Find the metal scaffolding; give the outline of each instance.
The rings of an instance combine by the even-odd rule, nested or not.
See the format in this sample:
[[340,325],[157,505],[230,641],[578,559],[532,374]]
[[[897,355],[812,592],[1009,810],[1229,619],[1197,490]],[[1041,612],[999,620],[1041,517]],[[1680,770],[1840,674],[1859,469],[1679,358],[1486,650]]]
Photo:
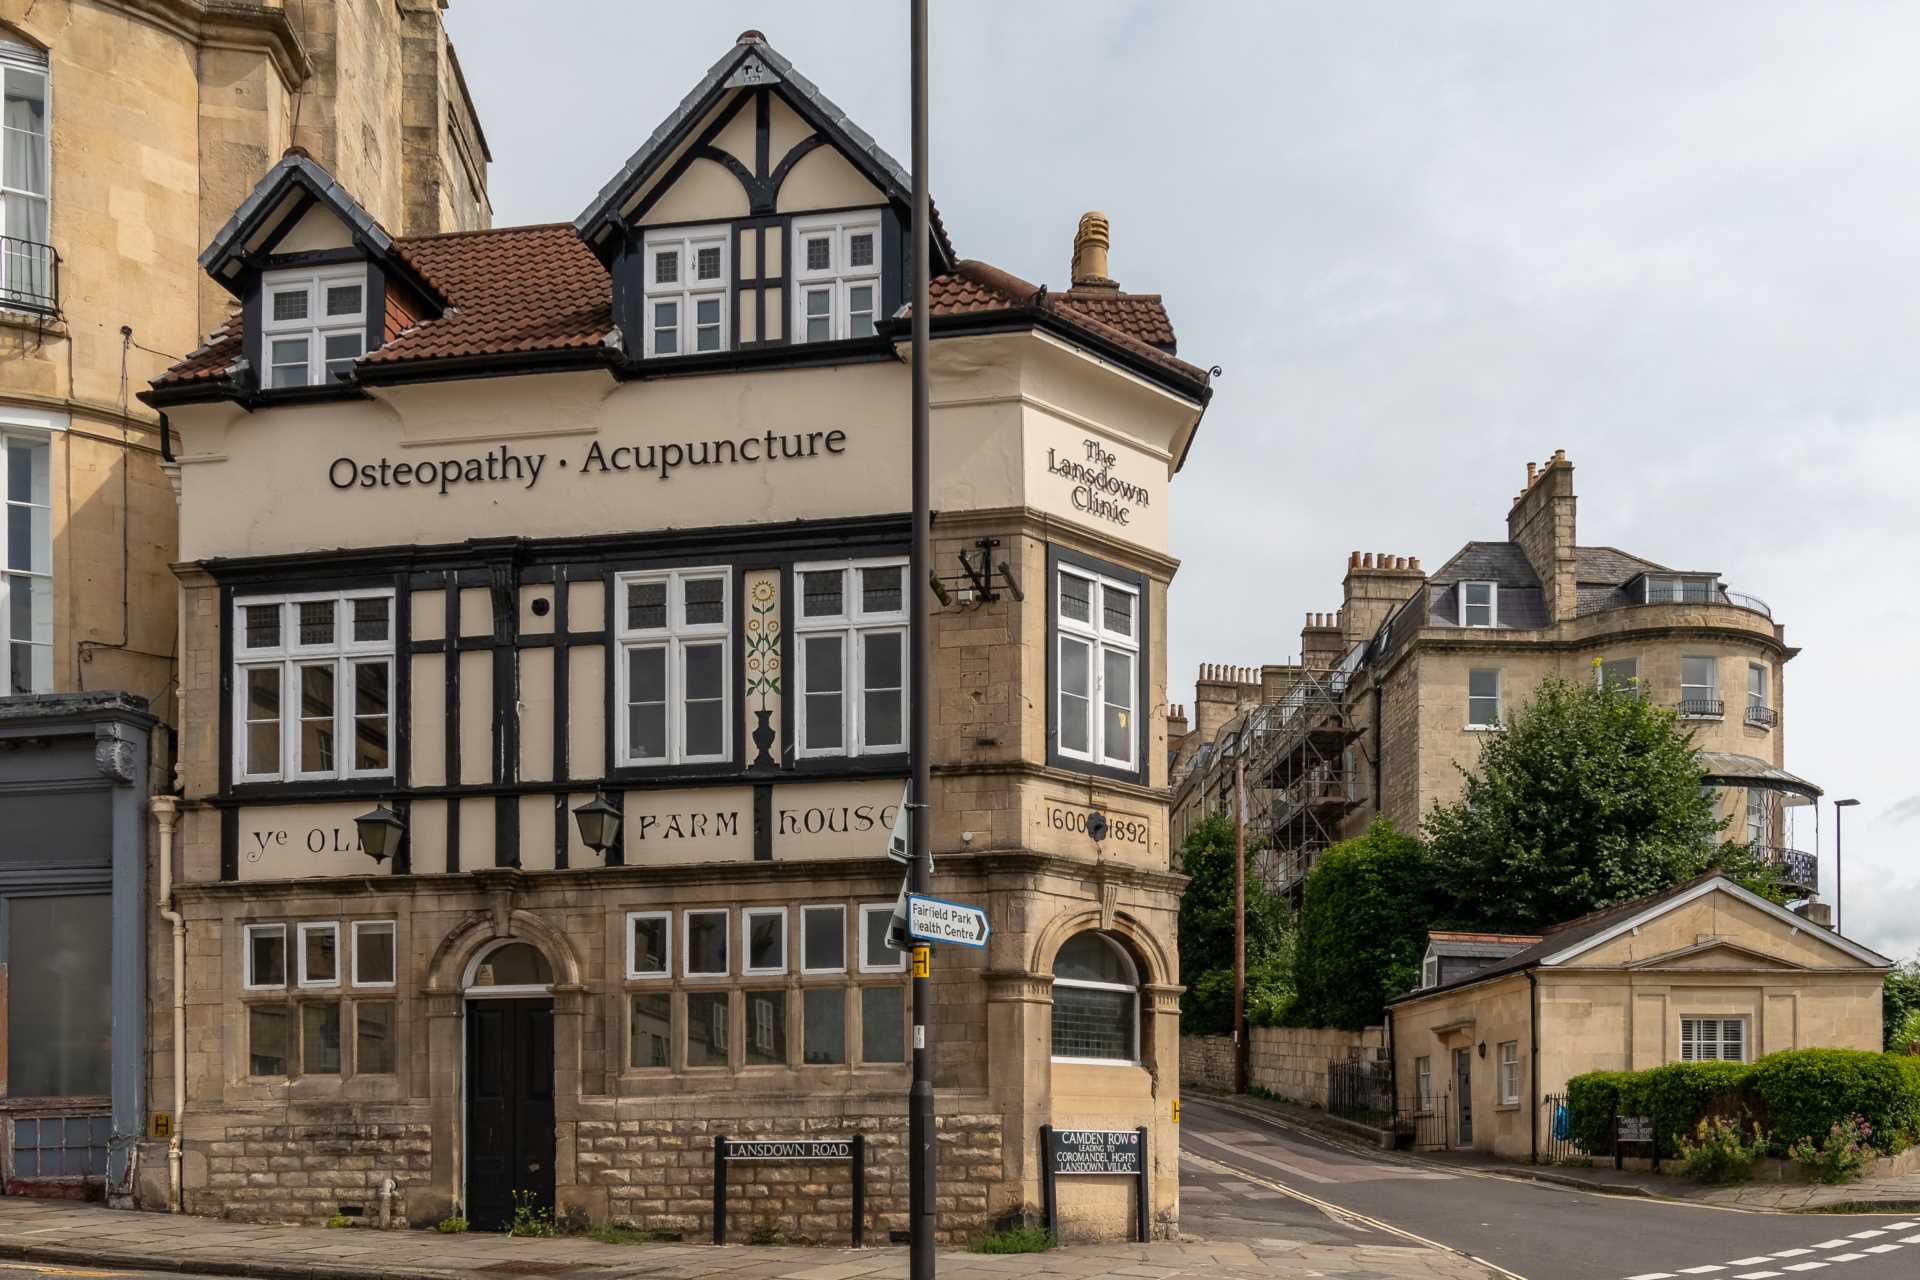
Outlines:
[[1247,799],[1246,823],[1250,839],[1257,841],[1254,869],[1264,884],[1276,892],[1296,896],[1322,852],[1340,839],[1341,821],[1359,800],[1359,782],[1347,751],[1360,732],[1349,720],[1343,702],[1350,676],[1349,663],[1338,670],[1302,672],[1279,700],[1250,709],[1240,734],[1228,740],[1227,751],[1246,750]]

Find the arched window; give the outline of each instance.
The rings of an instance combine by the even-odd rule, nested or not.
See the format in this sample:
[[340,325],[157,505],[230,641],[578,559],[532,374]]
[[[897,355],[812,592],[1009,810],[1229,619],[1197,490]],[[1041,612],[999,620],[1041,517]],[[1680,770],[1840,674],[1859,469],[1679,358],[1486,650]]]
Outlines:
[[549,962],[536,948],[525,942],[509,940],[478,956],[471,967],[466,985],[469,991],[481,993],[503,990],[543,990],[553,983],[553,975]]
[[1111,1063],[1138,1062],[1139,1019],[1137,970],[1130,956],[1115,940],[1097,932],[1084,932],[1066,941],[1055,958],[1052,994],[1052,1055],[1054,1060]]

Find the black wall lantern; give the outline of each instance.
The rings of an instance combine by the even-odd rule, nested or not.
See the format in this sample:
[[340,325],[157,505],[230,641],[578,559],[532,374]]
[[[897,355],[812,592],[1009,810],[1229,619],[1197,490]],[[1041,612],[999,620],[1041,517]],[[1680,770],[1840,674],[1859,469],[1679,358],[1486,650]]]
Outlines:
[[397,854],[406,829],[403,820],[383,801],[370,812],[354,819],[361,849],[379,865]]
[[621,809],[609,800],[603,791],[597,789],[592,799],[573,811],[583,843],[595,852],[603,855],[618,843],[623,814]]

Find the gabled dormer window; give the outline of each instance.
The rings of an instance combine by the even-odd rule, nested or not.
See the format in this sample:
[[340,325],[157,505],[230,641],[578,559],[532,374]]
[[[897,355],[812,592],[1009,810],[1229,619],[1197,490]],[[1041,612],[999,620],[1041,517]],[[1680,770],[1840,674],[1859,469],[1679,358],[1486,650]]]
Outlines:
[[645,320],[644,353],[647,358],[724,351],[729,346],[729,231],[726,225],[650,232],[645,236]]
[[1497,626],[1497,583],[1482,581],[1466,581],[1459,585],[1459,626],[1473,628],[1491,628]]
[[262,386],[273,389],[329,385],[352,375],[354,361],[365,352],[367,327],[368,269],[363,262],[345,266],[271,272],[262,277],[261,330]]
[[795,342],[807,343],[874,336],[880,306],[882,253],[878,210],[795,219],[792,232],[793,298],[792,334]]

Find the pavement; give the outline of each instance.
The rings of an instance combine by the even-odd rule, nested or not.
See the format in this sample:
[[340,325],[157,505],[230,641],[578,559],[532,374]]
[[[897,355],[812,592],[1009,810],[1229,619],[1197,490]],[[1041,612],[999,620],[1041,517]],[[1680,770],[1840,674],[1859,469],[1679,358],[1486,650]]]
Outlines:
[[[102,1280],[113,1277],[248,1275],[303,1280],[501,1280],[534,1277],[574,1280],[691,1280],[708,1276],[736,1280],[901,1280],[909,1274],[905,1248],[841,1249],[670,1244],[606,1245],[586,1238],[522,1239],[479,1233],[448,1235],[415,1230],[389,1232],[241,1223],[189,1216],[119,1211],[81,1203],[0,1197],[0,1280]],[[1273,1277],[1323,1276],[1335,1280],[1485,1280],[1491,1273],[1450,1254],[1382,1232],[1352,1233],[1315,1209],[1299,1214],[1299,1231],[1262,1234],[1250,1230],[1228,1239],[1064,1247],[1041,1254],[981,1255],[949,1250],[937,1258],[941,1280],[1009,1280],[1013,1277],[1046,1276],[1086,1280],[1267,1280]]]

